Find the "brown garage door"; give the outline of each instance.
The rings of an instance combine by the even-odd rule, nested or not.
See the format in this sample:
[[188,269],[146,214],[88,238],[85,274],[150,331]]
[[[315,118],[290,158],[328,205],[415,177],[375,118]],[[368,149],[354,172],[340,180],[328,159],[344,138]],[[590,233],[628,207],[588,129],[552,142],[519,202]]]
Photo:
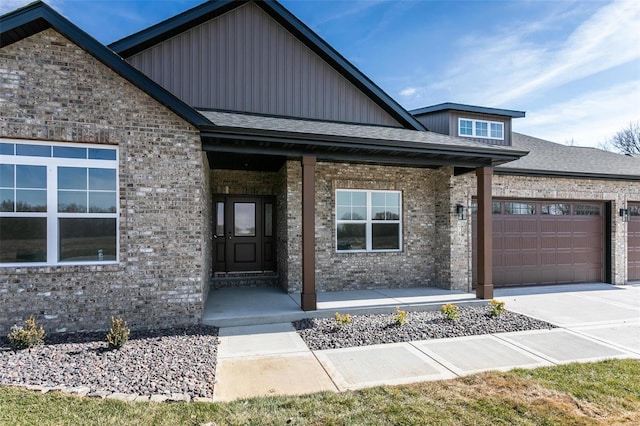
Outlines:
[[629,208],[630,216],[628,226],[628,280],[633,281],[640,280],[640,203],[630,203]]
[[[493,207],[493,279],[495,287],[510,286],[603,281],[604,238],[604,207],[603,203],[585,202],[541,201],[519,200],[495,200]],[[474,285],[476,281],[476,223],[474,214],[473,258],[474,262]]]

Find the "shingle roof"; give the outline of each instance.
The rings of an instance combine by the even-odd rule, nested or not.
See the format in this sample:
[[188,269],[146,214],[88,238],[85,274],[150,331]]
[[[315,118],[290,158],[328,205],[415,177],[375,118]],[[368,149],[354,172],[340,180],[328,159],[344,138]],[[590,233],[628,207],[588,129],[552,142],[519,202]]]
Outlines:
[[586,147],[568,146],[517,133],[513,132],[512,142],[513,148],[529,151],[528,155],[517,160],[496,167],[496,172],[507,172],[548,175],[594,177],[600,177],[618,179],[640,179],[640,159],[630,156],[604,151],[599,149]]
[[451,150],[513,154],[517,156],[527,154],[518,148],[491,145],[467,139],[459,138],[428,131],[420,131],[391,127],[333,122],[247,114],[243,113],[199,110],[201,114],[210,120],[215,126],[223,128],[251,129],[261,131],[279,132],[297,136],[304,138],[313,135],[318,138],[326,137],[331,138],[343,138],[347,140],[360,140],[372,143],[378,143],[413,146],[426,146]]

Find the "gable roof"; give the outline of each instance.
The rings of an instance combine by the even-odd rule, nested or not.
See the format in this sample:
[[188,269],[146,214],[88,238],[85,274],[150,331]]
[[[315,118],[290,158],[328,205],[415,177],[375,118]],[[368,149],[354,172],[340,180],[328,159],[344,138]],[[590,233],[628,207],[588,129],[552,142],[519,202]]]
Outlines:
[[515,118],[525,117],[525,112],[521,111],[502,109],[477,106],[462,104],[448,102],[416,109],[409,111],[414,115],[419,115],[442,111],[451,110],[466,112],[505,116]]
[[127,58],[179,34],[251,1],[301,41],[310,49],[339,72],[343,76],[403,126],[410,129],[421,130],[426,130],[424,126],[414,117],[313,31],[275,0],[256,1],[252,0],[211,0],[139,32],[112,43],[108,46],[123,57]]
[[568,146],[513,132],[512,146],[517,149],[529,151],[529,154],[515,161],[495,167],[496,173],[526,175],[555,176],[633,180],[640,180],[640,159],[629,156],[587,147]]
[[0,48],[16,42],[49,28],[53,29],[100,61],[105,65],[165,106],[182,118],[196,127],[210,125],[209,121],[193,109],[130,65],[115,53],[65,18],[49,6],[41,1],[37,1],[26,6],[4,15],[0,16]]

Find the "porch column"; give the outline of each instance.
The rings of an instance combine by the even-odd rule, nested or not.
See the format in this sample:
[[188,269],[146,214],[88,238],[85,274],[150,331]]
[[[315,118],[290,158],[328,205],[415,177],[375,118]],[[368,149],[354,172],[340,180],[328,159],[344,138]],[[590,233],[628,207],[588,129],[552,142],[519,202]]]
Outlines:
[[317,300],[315,284],[315,174],[316,156],[303,156],[302,159],[302,283],[301,306],[304,311],[317,310]]
[[476,297],[482,299],[493,299],[493,281],[492,258],[493,251],[492,238],[492,181],[493,167],[481,167],[476,169],[477,183],[477,243],[478,247],[477,254],[477,276]]

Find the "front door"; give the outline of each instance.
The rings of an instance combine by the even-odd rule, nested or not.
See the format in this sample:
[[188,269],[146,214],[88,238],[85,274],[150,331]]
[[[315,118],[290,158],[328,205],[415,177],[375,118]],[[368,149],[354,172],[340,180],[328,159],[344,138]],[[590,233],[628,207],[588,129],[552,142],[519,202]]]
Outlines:
[[248,272],[273,271],[275,267],[275,203],[274,197],[260,196],[214,196],[214,260],[214,272]]

